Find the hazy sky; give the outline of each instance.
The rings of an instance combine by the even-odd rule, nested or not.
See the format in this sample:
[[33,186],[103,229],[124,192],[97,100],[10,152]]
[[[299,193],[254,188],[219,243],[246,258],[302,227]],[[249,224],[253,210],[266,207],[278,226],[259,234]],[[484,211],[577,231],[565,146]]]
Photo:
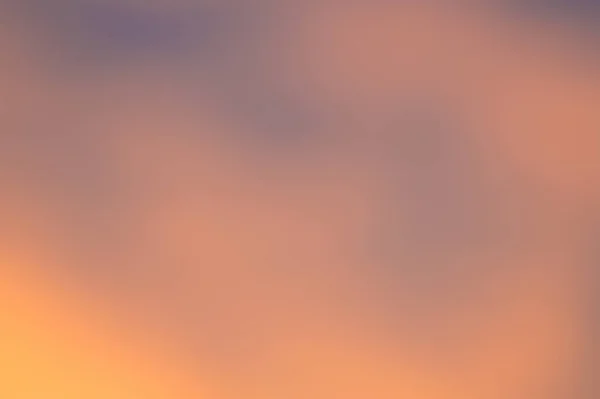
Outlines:
[[598,72],[598,1],[418,2],[362,1],[210,1],[21,0],[1,2],[0,14],[0,288],[0,397],[8,399],[150,398],[262,399],[405,398],[418,399],[589,399],[600,394],[593,371],[598,368],[598,238],[600,163],[600,76]]

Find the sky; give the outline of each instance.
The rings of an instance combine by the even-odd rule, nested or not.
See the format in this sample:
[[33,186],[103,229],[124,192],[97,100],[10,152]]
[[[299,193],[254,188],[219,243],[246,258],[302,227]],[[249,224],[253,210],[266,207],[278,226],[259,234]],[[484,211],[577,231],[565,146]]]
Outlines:
[[23,0],[1,2],[0,16],[0,220],[0,397],[8,399],[145,398],[256,399],[410,398],[415,399],[585,399],[598,397],[598,246],[600,167],[600,77],[598,67],[597,1],[392,2],[388,1],[201,1]]

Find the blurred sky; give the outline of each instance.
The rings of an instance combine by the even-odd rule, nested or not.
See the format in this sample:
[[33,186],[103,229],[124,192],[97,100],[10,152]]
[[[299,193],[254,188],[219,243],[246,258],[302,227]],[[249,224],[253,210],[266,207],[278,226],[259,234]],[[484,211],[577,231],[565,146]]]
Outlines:
[[0,5],[0,301],[0,397],[8,399],[150,399],[154,398],[259,399],[407,398],[414,399],[585,399],[598,397],[598,267],[600,147],[599,3],[595,1],[399,2],[389,1],[221,1],[5,0]]

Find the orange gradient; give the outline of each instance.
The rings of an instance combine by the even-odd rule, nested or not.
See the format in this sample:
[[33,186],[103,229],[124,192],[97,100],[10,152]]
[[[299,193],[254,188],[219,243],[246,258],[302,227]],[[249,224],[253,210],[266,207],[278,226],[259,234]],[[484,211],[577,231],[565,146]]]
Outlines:
[[[399,399],[588,399],[600,394],[592,372],[598,362],[593,296],[599,263],[592,232],[597,231],[600,166],[600,75],[590,33],[571,18],[506,9],[499,2],[451,3],[440,1],[408,2],[258,2],[249,7],[241,2],[98,2],[113,7],[133,6],[134,16],[88,16],[77,1],[28,1],[0,6],[0,190],[0,398],[5,399]],[[184,25],[183,34],[162,19],[167,16]],[[200,30],[196,12],[210,13]],[[135,15],[146,9],[159,19]]]

